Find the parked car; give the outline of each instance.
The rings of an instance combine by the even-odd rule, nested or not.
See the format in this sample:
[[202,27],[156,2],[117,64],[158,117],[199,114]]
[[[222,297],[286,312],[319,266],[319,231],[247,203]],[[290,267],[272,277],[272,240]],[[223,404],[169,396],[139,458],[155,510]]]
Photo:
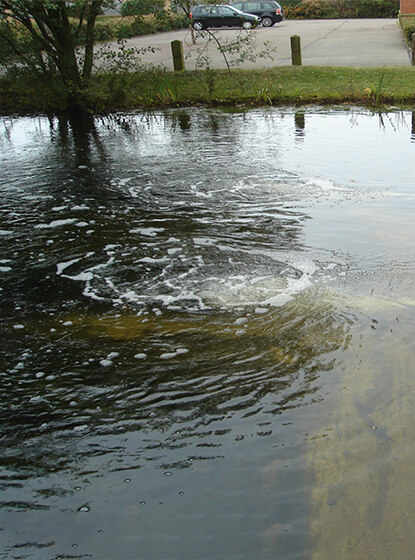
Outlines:
[[241,27],[245,29],[249,29],[256,26],[260,22],[260,18],[256,15],[245,13],[238,9],[227,5],[200,5],[194,7],[190,15],[192,22],[193,28],[197,30],[202,30],[211,27],[220,27],[224,26],[229,27]]
[[261,25],[265,27],[269,27],[283,20],[283,9],[278,2],[270,0],[264,1],[243,1],[232,3],[231,6],[247,13],[256,15],[261,18]]

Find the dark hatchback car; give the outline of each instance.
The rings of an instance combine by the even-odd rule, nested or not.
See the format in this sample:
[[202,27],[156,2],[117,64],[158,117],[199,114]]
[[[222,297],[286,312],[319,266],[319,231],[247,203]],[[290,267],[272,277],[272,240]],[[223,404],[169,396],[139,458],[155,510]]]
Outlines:
[[245,13],[236,8],[226,5],[201,5],[193,7],[190,16],[192,22],[193,28],[197,30],[202,30],[211,27],[241,27],[245,29],[249,29],[258,25],[260,19],[255,15]]
[[263,1],[244,1],[232,3],[231,6],[247,13],[256,15],[261,18],[261,25],[264,27],[269,27],[283,20],[283,10],[281,6],[278,2],[271,0]]

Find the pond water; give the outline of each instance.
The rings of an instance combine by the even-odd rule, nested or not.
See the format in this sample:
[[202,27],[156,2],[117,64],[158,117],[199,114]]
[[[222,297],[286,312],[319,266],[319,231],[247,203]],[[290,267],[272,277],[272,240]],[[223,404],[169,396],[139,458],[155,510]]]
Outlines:
[[0,119],[0,301],[2,337],[0,343],[0,558],[42,560],[69,558],[172,560],[295,559],[323,560],[412,558],[415,545],[415,195],[415,119],[410,112],[373,113],[360,109],[259,109],[237,112],[196,108],[144,115],[130,114],[70,125],[43,117]]

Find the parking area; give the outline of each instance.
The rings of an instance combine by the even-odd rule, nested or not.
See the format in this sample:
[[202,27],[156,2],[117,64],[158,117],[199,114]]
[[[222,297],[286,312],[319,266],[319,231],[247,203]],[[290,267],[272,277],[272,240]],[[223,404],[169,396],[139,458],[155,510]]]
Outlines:
[[[301,39],[303,65],[343,66],[360,67],[405,66],[411,65],[410,55],[401,30],[396,19],[334,19],[332,20],[286,20],[269,28],[258,27],[255,31],[255,46],[257,50],[263,49],[264,43],[268,43],[270,48],[275,49],[271,58],[262,58],[255,61],[247,61],[237,67],[243,68],[261,68],[291,65],[290,40],[291,35],[299,35]],[[143,61],[163,66],[173,70],[170,42],[176,39],[183,41],[186,69],[193,70],[200,52],[204,49],[203,56],[208,56],[211,68],[225,68],[226,66],[222,56],[212,43],[206,50],[206,32],[198,33],[197,42],[194,46],[189,29],[130,39],[127,46],[145,47],[152,46],[157,50],[154,54],[149,53],[143,56]],[[223,29],[214,30],[222,40],[230,40],[240,33],[239,29]]]

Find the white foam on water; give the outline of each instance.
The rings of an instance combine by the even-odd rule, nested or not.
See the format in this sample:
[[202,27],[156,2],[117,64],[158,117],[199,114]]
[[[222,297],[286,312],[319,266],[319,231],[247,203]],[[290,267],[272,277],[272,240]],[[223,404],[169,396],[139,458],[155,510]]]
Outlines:
[[[98,301],[111,301],[115,305],[130,305],[140,308],[147,306],[154,307],[160,305],[160,309],[179,310],[198,310],[238,308],[242,310],[248,307],[256,310],[282,306],[313,283],[313,275],[319,269],[313,260],[302,253],[282,253],[270,255],[245,253],[230,253],[218,263],[208,261],[201,255],[194,254],[188,257],[176,251],[167,252],[161,258],[145,257],[137,259],[136,263],[141,263],[150,274],[142,275],[138,268],[136,280],[122,284],[118,282],[116,274],[121,254],[109,250],[117,247],[107,246],[109,259],[105,262],[89,268],[75,275],[64,275],[65,269],[79,262],[80,258],[57,264],[57,273],[67,278],[84,283],[83,295]],[[222,255],[221,249],[216,247],[217,254]]]
[[59,263],[57,265],[57,275],[61,275],[64,270],[74,264],[82,260],[81,258],[77,258],[67,262]]
[[144,236],[155,237],[156,237],[158,233],[164,232],[166,230],[163,228],[149,227],[143,228],[145,227],[141,227],[137,228],[134,228],[128,231],[130,232],[128,233],[135,234],[137,233]]
[[174,358],[180,355],[188,353],[190,351],[186,348],[177,348],[174,352],[170,352],[162,353],[160,356],[161,359],[165,359],[166,360]]
[[[248,308],[257,313],[266,312],[269,308],[282,306],[315,283],[323,271],[330,277],[336,266],[326,264],[320,269],[315,258],[305,251],[289,250],[283,252],[280,242],[280,220],[296,231],[307,216],[306,209],[320,200],[342,200],[355,188],[339,186],[330,180],[312,177],[300,177],[288,173],[278,180],[272,177],[264,179],[252,177],[242,179],[224,187],[223,180],[212,186],[203,181],[190,187],[190,202],[202,212],[193,212],[194,236],[182,233],[179,227],[171,231],[176,234],[170,236],[167,227],[159,227],[164,220],[158,218],[152,222],[132,220],[129,231],[132,236],[105,246],[102,263],[72,276],[64,276],[64,270],[82,259],[75,259],[57,264],[57,274],[84,283],[83,294],[94,300],[111,302],[116,306],[131,306],[143,313],[149,308],[158,313],[164,309],[173,310],[239,309],[244,311]],[[81,223],[76,219],[54,221],[37,227],[50,228],[71,223]],[[190,203],[180,196],[176,200],[162,201],[171,212],[176,202],[185,207]],[[210,200],[205,206],[201,200],[206,198]],[[236,223],[236,230],[230,229]]]
[[157,258],[149,257],[145,257],[140,259],[139,262],[147,263],[148,264],[161,263],[166,262],[169,260],[167,256],[165,257]]
[[101,359],[100,362],[99,362],[102,367],[109,367],[113,365],[113,361],[109,359]]
[[212,277],[202,288],[199,294],[207,307],[215,304],[227,307],[254,307],[257,313],[263,312],[262,309],[269,307],[279,307],[284,305],[299,293],[312,285],[312,277],[318,268],[313,260],[300,255],[280,255],[286,265],[288,271],[295,270],[298,274],[286,274],[284,269],[275,272],[271,270],[266,274],[259,274],[257,270],[248,266],[245,274],[232,276]]
[[71,206],[71,210],[76,211],[85,211],[90,210],[90,207],[86,205],[76,205],[72,207]]
[[67,218],[69,219],[55,220],[53,221],[48,224],[38,224],[34,226],[37,229],[53,229],[67,225],[70,225],[75,223],[79,220],[76,218]]
[[92,273],[93,272],[82,272],[77,275],[71,276],[64,275],[64,277],[77,281],[86,282],[93,280],[94,276]]

